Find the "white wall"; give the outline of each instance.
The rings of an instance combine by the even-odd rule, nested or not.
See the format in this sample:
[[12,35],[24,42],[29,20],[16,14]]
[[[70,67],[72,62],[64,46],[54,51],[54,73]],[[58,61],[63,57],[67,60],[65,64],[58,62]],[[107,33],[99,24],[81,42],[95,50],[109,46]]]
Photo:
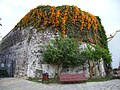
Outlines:
[[120,61],[120,31],[117,31],[115,35],[108,43],[108,47],[110,51],[110,52],[112,55],[112,61],[113,59],[112,64],[113,69],[114,68],[118,68]]

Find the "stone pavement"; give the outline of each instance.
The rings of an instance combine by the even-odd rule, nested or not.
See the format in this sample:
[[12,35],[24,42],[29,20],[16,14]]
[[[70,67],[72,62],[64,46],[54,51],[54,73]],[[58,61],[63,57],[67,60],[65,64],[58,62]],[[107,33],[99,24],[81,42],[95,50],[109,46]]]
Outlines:
[[120,90],[120,79],[113,80],[101,82],[89,82],[85,83],[73,84],[49,84],[45,85],[47,84],[37,83],[21,79],[13,78],[0,78],[0,90]]

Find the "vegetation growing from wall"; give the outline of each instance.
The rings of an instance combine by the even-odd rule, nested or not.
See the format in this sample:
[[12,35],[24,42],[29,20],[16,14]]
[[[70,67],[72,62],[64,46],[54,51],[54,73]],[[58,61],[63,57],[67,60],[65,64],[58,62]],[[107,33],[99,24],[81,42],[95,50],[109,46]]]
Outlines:
[[23,18],[20,21],[15,27],[13,30],[18,30],[18,28],[23,30],[25,30],[23,29],[31,26],[36,29],[37,33],[40,30],[45,30],[45,28],[52,27],[52,29],[55,33],[56,32],[60,31],[62,34],[63,39],[64,37],[67,33],[68,37],[73,37],[78,39],[79,41],[84,42],[92,43],[97,44],[105,48],[107,48],[107,42],[105,32],[103,26],[101,24],[100,18],[93,15],[88,12],[82,11],[81,9],[76,6],[73,6],[65,5],[63,6],[57,6],[59,7],[51,6],[39,6],[33,9]]

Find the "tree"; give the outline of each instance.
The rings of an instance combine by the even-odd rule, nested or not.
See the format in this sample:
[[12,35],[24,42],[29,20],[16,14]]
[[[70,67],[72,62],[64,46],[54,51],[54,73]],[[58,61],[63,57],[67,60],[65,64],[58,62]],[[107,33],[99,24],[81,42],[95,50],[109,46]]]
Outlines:
[[65,68],[78,66],[83,64],[83,62],[80,55],[79,42],[74,39],[66,38],[62,39],[56,40],[51,41],[47,46],[46,45],[43,53],[43,61],[48,64],[57,65],[58,65],[58,70],[61,64],[63,69],[64,68]]
[[89,66],[90,78],[92,77],[91,71],[90,66],[91,68],[90,64],[90,60],[91,62],[94,58],[94,53],[93,55],[94,49],[94,48],[88,44],[87,47],[87,49],[86,50],[81,52],[81,56],[84,60],[85,57],[86,60],[84,61],[87,61]]
[[[97,62],[99,72],[100,72],[99,63],[100,65],[100,61],[102,58],[104,62],[108,64],[110,64],[112,60],[111,57],[111,55],[108,50],[97,45],[95,45],[93,46],[88,44],[87,49],[85,51],[81,52],[82,57],[85,57],[88,62],[89,66],[89,72],[91,72],[90,68],[91,66],[90,65],[90,61],[95,62]],[[91,77],[92,77],[91,73],[90,76]]]

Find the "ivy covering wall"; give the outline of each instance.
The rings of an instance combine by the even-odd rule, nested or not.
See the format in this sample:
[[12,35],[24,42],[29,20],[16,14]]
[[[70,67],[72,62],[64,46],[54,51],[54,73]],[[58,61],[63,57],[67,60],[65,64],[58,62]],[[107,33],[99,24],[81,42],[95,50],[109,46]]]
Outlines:
[[[101,23],[101,21],[99,17],[93,15],[88,12],[83,11],[79,8],[77,6],[73,6],[66,5],[62,6],[57,6],[59,7],[51,6],[39,6],[33,9],[20,20],[17,24],[13,30],[17,30],[19,27],[22,31],[25,27],[26,28],[31,26],[36,29],[36,32],[40,32],[38,31],[43,30],[44,32],[45,28],[46,28],[51,27],[52,27],[52,29],[55,33],[59,31],[60,32],[61,32],[63,39],[66,34],[67,34],[68,37],[72,37],[76,38],[82,42],[92,43],[93,44],[97,44],[102,47],[107,48],[107,40],[104,28]],[[43,28],[40,27],[45,27]]]

